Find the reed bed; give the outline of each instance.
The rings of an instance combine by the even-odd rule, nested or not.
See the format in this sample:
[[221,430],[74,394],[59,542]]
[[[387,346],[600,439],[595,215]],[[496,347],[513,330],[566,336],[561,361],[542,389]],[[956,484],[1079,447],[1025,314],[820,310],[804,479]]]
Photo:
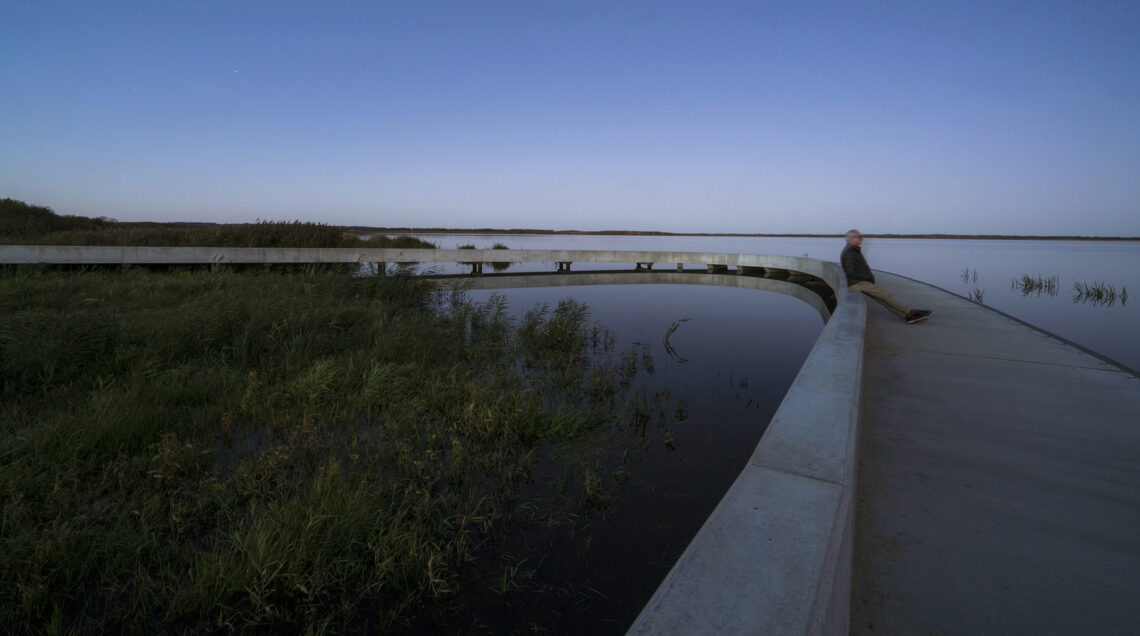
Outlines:
[[1024,273],[1020,278],[1011,279],[1011,290],[1022,292],[1023,297],[1031,294],[1035,294],[1039,296],[1043,293],[1049,296],[1057,296],[1059,291],[1059,280],[1057,276],[1045,277],[1039,273],[1035,277]]
[[588,543],[591,516],[602,514],[629,470],[613,470],[597,458],[637,446],[647,423],[668,421],[673,408],[638,386],[637,378],[653,368],[644,351],[611,352],[613,337],[588,321],[588,309],[573,301],[537,308],[520,321],[509,320],[501,297],[481,304],[433,291],[426,281],[403,273],[368,278],[312,268],[296,274],[211,271],[74,272],[10,267],[0,270],[0,490],[4,554],[0,561],[0,632],[322,632],[411,630],[435,623],[473,595],[497,597],[527,588],[542,560],[543,536]]
[[1079,281],[1074,283],[1074,290],[1073,303],[1087,303],[1095,305],[1113,306],[1119,300],[1122,306],[1126,305],[1128,296],[1126,286],[1122,287],[1119,292],[1114,286],[1099,282],[1088,283]]
[[171,246],[240,247],[315,247],[434,248],[435,244],[410,236],[375,236],[365,239],[336,227],[317,223],[297,221],[289,222],[261,221],[249,224],[199,225],[170,223],[122,223],[102,217],[96,218],[57,215],[49,208],[31,205],[12,199],[1,199],[0,204],[0,243],[20,244]]

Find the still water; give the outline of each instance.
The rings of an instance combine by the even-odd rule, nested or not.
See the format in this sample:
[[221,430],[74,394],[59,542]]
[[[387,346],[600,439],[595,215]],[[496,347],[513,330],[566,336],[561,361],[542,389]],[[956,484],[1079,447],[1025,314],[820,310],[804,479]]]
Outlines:
[[[1137,335],[1137,298],[1140,294],[1140,241],[1060,241],[917,239],[868,239],[864,243],[864,253],[873,268],[911,277],[969,298],[980,292],[984,304],[1081,345],[1134,370],[1140,369],[1140,339]],[[497,241],[511,248],[548,249],[666,250],[789,255],[836,261],[844,244],[842,238],[691,237],[505,235],[420,235],[444,249],[469,244],[488,249]],[[1074,301],[1075,283],[1102,283],[1133,294],[1132,302],[1101,303]],[[1024,293],[1010,285],[1024,275],[1057,279],[1056,293]],[[591,269],[589,264],[575,265],[575,269]],[[529,265],[527,269],[540,270],[542,265]]]
[[[465,292],[472,300],[485,301],[493,294],[505,295],[514,318],[539,305],[555,306],[560,299],[573,298],[590,306],[590,318],[616,332],[615,355],[635,348],[651,355],[653,372],[641,379],[642,390],[649,395],[668,390],[668,414],[647,432],[643,448],[627,456],[616,456],[601,471],[614,491],[614,501],[603,514],[593,517],[577,538],[546,547],[529,592],[506,599],[488,598],[474,600],[466,609],[436,625],[443,632],[475,626],[496,633],[518,633],[537,627],[559,633],[624,633],[745,464],[824,325],[821,314],[801,300],[775,293],[735,288],[654,284],[515,289]],[[611,479],[620,472],[628,479]]]

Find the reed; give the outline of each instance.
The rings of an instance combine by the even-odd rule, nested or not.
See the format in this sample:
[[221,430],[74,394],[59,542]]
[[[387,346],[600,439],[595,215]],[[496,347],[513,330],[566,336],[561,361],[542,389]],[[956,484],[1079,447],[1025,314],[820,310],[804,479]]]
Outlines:
[[1074,285],[1074,294],[1072,299],[1074,303],[1085,303],[1096,305],[1112,306],[1119,300],[1122,306],[1126,305],[1127,299],[1127,290],[1125,286],[1118,292],[1114,286],[1099,282],[1090,283],[1077,281]]
[[297,221],[290,222],[260,221],[250,224],[204,225],[166,223],[122,223],[102,217],[94,219],[78,216],[59,216],[46,207],[29,205],[13,199],[2,199],[0,203],[0,243],[20,244],[174,246],[239,247],[315,247],[434,248],[435,244],[410,236],[375,236],[365,239],[336,227],[317,223]]
[[1011,279],[1011,289],[1017,291],[1021,292],[1023,296],[1027,296],[1031,294],[1041,295],[1043,293],[1050,296],[1057,296],[1059,288],[1059,280],[1057,276],[1045,277],[1039,273],[1035,277],[1024,273],[1020,278]]

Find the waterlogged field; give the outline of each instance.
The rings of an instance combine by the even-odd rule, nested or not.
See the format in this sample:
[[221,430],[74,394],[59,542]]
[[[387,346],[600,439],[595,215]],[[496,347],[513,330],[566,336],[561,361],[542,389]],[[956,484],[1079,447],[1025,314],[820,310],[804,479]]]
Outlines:
[[615,336],[572,300],[510,316],[499,296],[482,302],[435,292],[414,276],[361,277],[314,269],[290,273],[67,271],[7,268],[0,276],[0,492],[4,554],[0,562],[0,631],[268,631],[312,632],[358,630],[558,631],[559,618],[548,613],[516,624],[471,608],[498,607],[505,614],[534,595],[570,614],[596,597],[574,570],[542,572],[547,553],[582,554],[625,483],[641,479],[633,460],[686,416],[680,397],[641,382],[655,362],[646,347],[615,348]]

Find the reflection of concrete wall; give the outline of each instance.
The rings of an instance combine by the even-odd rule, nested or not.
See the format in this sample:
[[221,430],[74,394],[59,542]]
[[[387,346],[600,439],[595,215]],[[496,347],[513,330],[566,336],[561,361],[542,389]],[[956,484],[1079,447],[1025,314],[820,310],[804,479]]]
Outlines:
[[660,271],[616,274],[506,275],[460,279],[471,288],[602,284],[606,275],[613,282],[728,285],[789,294],[808,302],[825,316],[825,326],[744,469],[667,576],[629,631],[636,634],[747,633],[786,634],[848,633],[857,433],[861,394],[865,307],[862,295],[849,289],[838,265],[808,258],[766,255],[675,252],[551,250],[491,250],[0,246],[0,263],[116,264],[303,263],[336,262],[540,262],[557,263],[657,263],[667,266],[682,264],[773,268],[808,274],[822,279],[835,292],[837,304],[829,319],[818,295],[790,282],[753,276]]
[[550,273],[511,275],[472,276],[459,276],[436,279],[438,283],[449,289],[475,290],[480,289],[498,289],[629,284],[684,284],[733,287],[778,293],[794,297],[808,304],[818,311],[826,323],[831,314],[823,300],[818,294],[800,285],[781,280],[774,280],[749,276],[715,275],[701,273],[657,272],[609,272],[589,271],[576,273]]

